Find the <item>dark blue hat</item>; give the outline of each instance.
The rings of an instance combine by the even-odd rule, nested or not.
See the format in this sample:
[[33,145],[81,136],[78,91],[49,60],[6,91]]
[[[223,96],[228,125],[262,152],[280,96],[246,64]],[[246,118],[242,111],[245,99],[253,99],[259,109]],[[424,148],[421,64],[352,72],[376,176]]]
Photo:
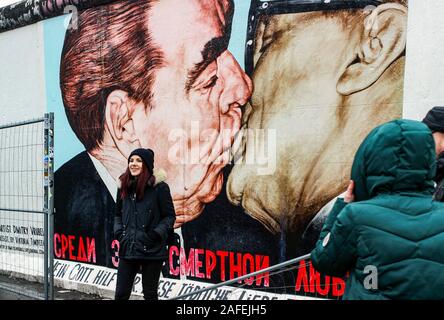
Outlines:
[[152,174],[154,166],[154,154],[153,150],[149,149],[142,148],[138,148],[131,152],[130,156],[128,157],[128,161],[129,163],[129,159],[134,155],[138,155],[143,161]]

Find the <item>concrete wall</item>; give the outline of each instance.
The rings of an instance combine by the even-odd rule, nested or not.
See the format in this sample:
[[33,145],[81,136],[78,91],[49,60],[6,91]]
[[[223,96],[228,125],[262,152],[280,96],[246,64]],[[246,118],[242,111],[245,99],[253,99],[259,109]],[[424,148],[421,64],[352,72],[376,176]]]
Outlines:
[[411,0],[409,3],[409,13],[407,43],[407,58],[405,74],[404,105],[404,117],[408,118],[421,120],[427,111],[433,106],[442,106],[444,103],[444,83],[443,79],[444,75],[444,35],[442,21],[441,17],[444,13],[444,2],[439,0]]
[[0,57],[1,65],[0,84],[1,88],[0,93],[0,124],[22,121],[34,118],[42,117],[46,110],[45,72],[42,22],[0,34]]

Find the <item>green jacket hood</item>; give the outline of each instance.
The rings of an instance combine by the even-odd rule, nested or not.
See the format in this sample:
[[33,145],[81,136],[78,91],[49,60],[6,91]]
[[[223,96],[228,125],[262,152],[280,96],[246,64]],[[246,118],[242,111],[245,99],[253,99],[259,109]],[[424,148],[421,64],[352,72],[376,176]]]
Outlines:
[[403,120],[394,120],[374,128],[364,140],[356,153],[352,168],[351,177],[355,184],[355,201],[362,201],[367,200],[381,193],[390,193],[411,192],[432,195],[434,187],[433,179],[436,171],[435,144],[431,131],[426,125],[418,121]]

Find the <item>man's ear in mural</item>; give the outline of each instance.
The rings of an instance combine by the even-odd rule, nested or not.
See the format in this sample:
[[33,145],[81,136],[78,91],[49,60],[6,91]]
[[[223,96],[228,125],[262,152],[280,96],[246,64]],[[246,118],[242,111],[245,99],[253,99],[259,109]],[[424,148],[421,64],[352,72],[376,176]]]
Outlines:
[[377,81],[385,71],[404,51],[406,46],[407,10],[405,6],[395,3],[387,3],[377,7],[364,19],[362,27],[363,33],[360,41],[356,49],[357,58],[348,66],[340,78],[337,85],[337,91],[344,95],[349,95],[367,88]]
[[105,124],[117,148],[125,156],[129,155],[135,148],[139,148],[140,144],[134,128],[134,123],[132,118],[132,114],[137,105],[130,97],[129,99],[127,92],[120,90],[113,90],[108,96],[106,101]]

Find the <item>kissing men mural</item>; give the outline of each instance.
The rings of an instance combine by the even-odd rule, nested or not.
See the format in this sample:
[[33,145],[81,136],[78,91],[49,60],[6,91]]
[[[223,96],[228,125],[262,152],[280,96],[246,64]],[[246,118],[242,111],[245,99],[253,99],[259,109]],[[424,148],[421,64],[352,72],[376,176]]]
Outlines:
[[[177,216],[175,228],[180,240],[170,247],[170,257],[165,266],[164,277],[216,282],[230,279],[309,252],[313,246],[323,220],[323,208],[346,189],[353,154],[364,136],[376,125],[401,115],[407,8],[404,1],[275,1],[251,1],[246,44],[246,73],[228,49],[230,38],[240,37],[232,32],[233,15],[240,1],[220,0],[193,0],[131,1],[127,0],[87,9],[79,13],[77,26],[66,31],[60,55],[59,85],[62,102],[54,104],[55,112],[66,117],[83,150],[60,166],[55,175],[56,217],[55,254],[57,258],[116,268],[118,243],[113,237],[112,228],[118,176],[125,171],[128,154],[137,147],[150,147],[156,154],[155,167],[165,169],[171,189]],[[244,281],[246,286],[277,292],[340,297],[340,292],[310,292],[315,271],[302,266],[294,273]],[[258,149],[259,144],[265,152],[266,163],[247,158]],[[319,285],[334,280],[317,277]],[[44,42],[60,41],[48,35]]]

